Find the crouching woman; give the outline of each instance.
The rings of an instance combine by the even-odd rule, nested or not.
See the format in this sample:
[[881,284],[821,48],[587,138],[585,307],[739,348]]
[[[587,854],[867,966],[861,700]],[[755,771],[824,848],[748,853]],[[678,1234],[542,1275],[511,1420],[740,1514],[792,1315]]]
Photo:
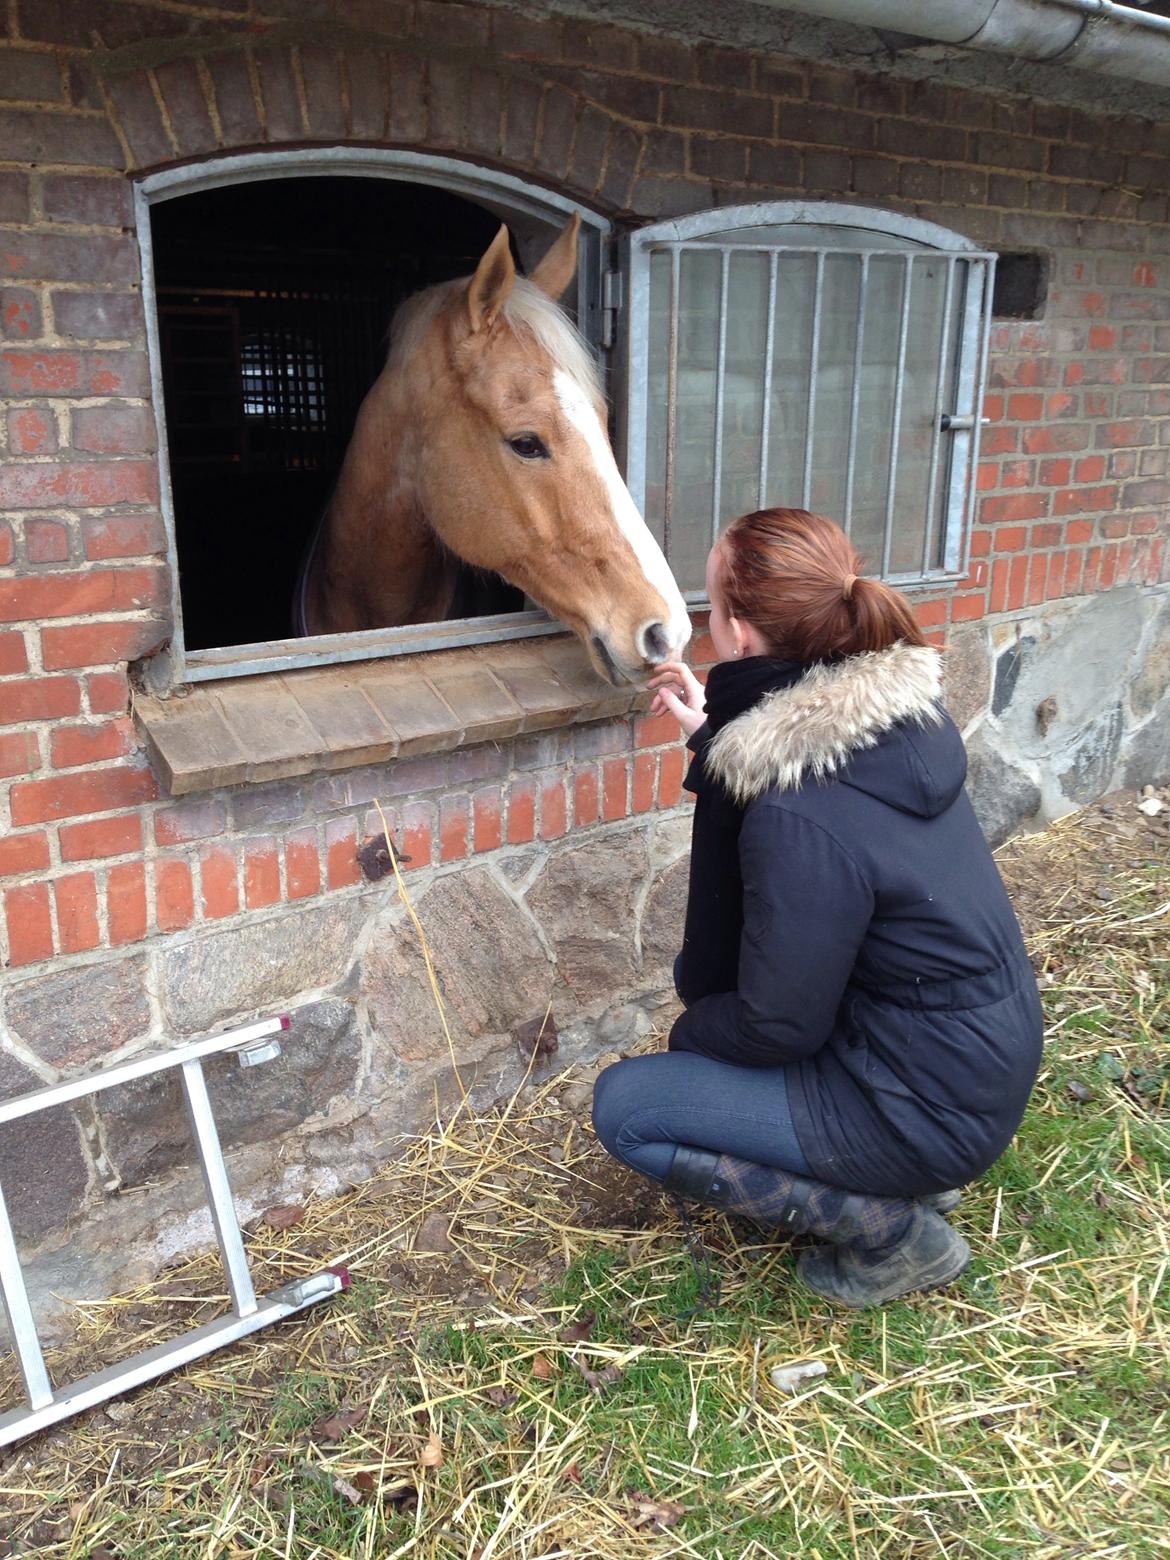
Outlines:
[[738,519],[713,548],[708,565],[711,634],[718,659],[704,690],[681,663],[656,676],[656,706],[679,717],[695,755],[686,784],[697,795],[684,940],[674,974],[685,1010],[671,1030],[668,1053],[625,1059],[600,1074],[592,1119],[608,1152],[673,1192],[829,1243],[804,1250],[797,1271],[813,1290],[852,1307],[951,1282],[971,1260],[968,1245],[941,1215],[958,1202],[957,1189],[988,1169],[1017,1129],[1040,1064],[1043,1016],[1018,924],[964,788],[966,758],[960,734],[940,706],[940,655],[924,643],[905,598],[879,581],[860,577],[860,557],[833,521],[803,511],[773,508]]

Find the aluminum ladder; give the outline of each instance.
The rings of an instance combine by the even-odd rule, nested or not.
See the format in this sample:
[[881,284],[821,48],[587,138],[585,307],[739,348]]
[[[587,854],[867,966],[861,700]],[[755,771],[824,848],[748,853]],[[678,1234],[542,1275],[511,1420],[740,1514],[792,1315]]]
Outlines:
[[24,1385],[26,1404],[0,1415],[0,1448],[134,1388],[349,1288],[349,1275],[343,1267],[330,1267],[257,1298],[254,1290],[202,1064],[207,1057],[235,1051],[243,1068],[258,1065],[281,1054],[280,1034],[291,1026],[288,1016],[281,1016],[228,1031],[170,1051],[139,1057],[84,1078],[52,1085],[0,1103],[0,1135],[6,1123],[155,1074],[178,1069],[231,1299],[228,1314],[57,1390],[48,1374],[3,1193],[0,1186],[0,1291]]

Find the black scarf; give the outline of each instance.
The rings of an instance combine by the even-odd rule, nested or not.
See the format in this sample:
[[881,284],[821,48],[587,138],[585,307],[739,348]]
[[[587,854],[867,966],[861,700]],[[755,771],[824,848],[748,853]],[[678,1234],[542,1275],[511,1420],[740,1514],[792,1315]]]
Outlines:
[[793,685],[804,675],[808,668],[804,663],[761,656],[753,656],[744,659],[719,662],[709,673],[706,685],[706,701],[708,734],[712,736],[728,723],[756,705],[770,692]]

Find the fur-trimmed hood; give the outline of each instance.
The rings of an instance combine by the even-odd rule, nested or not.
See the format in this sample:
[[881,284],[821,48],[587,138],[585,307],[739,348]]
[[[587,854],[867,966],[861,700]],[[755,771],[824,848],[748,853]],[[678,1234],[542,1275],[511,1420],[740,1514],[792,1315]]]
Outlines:
[[[945,722],[939,702],[941,687],[941,657],[935,649],[898,643],[883,651],[855,655],[836,663],[814,666],[796,684],[773,691],[751,709],[727,723],[711,740],[704,755],[704,769],[742,806],[767,791],[797,789],[803,781],[839,777],[906,810],[931,815],[955,795],[965,776],[965,755],[953,725],[941,744],[913,740]],[[893,750],[880,740],[896,727],[907,740]],[[880,746],[884,751],[868,763],[860,757]]]

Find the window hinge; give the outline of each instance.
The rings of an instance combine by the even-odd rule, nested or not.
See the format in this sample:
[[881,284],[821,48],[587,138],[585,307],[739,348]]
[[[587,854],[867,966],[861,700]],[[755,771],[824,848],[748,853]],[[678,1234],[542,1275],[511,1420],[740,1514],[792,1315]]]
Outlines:
[[602,274],[602,345],[607,348],[612,347],[616,337],[616,318],[623,302],[623,277],[619,271],[607,271]]

